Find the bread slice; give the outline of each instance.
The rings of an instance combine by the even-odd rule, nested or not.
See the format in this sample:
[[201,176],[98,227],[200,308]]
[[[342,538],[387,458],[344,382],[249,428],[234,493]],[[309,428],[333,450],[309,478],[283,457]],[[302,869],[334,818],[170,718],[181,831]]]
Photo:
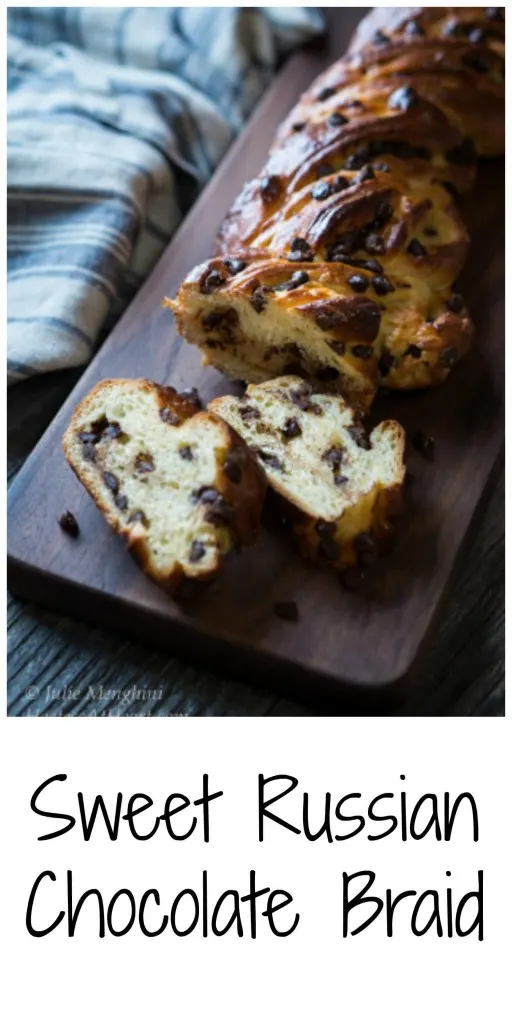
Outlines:
[[266,485],[265,477],[247,446],[222,419],[201,409],[196,397],[180,396],[174,389],[142,380],[106,380],[96,386],[78,406],[63,439],[66,458],[113,530],[127,540],[129,547],[150,577],[173,592],[184,577],[202,581],[216,576],[224,555],[235,545],[247,545],[255,542]]
[[404,459],[405,434],[403,428],[395,421],[382,422],[368,435],[354,411],[338,396],[314,393],[310,385],[298,377],[287,376],[249,387],[243,399],[226,396],[215,399],[209,405],[210,411],[223,418],[240,434],[258,457],[272,488],[286,499],[292,513],[293,527],[303,554],[314,561],[330,564],[337,569],[367,565],[390,544],[393,523],[398,511],[405,472]]

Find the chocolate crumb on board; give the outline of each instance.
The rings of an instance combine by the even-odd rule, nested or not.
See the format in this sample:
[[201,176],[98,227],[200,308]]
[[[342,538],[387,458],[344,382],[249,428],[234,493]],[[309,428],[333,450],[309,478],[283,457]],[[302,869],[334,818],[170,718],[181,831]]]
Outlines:
[[280,601],[274,603],[273,608],[274,613],[276,616],[284,621],[291,622],[297,622],[299,619],[299,610],[295,601]]
[[78,523],[74,515],[69,510],[62,514],[58,521],[62,530],[74,539],[76,539],[79,535],[80,531]]
[[433,438],[420,430],[417,430],[412,437],[412,445],[423,457],[430,461],[433,461],[435,452],[435,442]]
[[195,563],[199,561],[203,558],[206,553],[206,549],[204,544],[196,539],[192,543],[189,555],[189,559],[191,563]]

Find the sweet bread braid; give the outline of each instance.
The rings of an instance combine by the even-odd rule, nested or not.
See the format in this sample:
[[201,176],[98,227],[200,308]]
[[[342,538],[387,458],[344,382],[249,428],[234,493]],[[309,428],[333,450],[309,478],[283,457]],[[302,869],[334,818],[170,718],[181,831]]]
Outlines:
[[243,189],[220,228],[215,258],[193,271],[182,285],[174,302],[166,300],[176,316],[179,332],[202,349],[206,360],[230,375],[257,382],[288,369],[290,362],[306,376],[344,394],[361,407],[369,404],[379,383],[394,388],[422,387],[441,382],[470,346],[472,328],[462,297],[452,289],[466,257],[468,236],[456,210],[453,195],[472,186],[476,157],[502,154],[504,131],[504,17],[502,8],[379,8],[362,21],[348,54],[319,77],[281,126],[263,171]]
[[149,576],[173,592],[183,577],[204,581],[217,575],[223,556],[235,545],[249,545],[256,539],[266,485],[264,475],[248,448],[223,420],[201,410],[194,396],[179,395],[174,389],[143,380],[105,380],[94,388],[76,409],[63,441],[67,460],[115,532],[122,536]]
[[403,458],[405,437],[403,428],[394,421],[381,422],[369,436],[358,419],[341,397],[312,392],[311,384],[297,377],[287,376],[259,385],[250,385],[242,399],[226,396],[212,400],[209,409],[225,419],[247,443],[258,457],[272,488],[287,500],[295,535],[303,554],[314,561],[339,569],[367,565],[390,543],[395,519],[398,513],[405,470]]

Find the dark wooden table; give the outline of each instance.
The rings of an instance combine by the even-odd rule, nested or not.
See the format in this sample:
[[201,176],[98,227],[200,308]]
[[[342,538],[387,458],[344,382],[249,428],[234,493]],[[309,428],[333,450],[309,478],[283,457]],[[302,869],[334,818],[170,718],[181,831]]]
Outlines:
[[[265,688],[214,675],[167,654],[139,646],[122,637],[71,620],[10,597],[8,607],[8,714],[21,716],[214,715],[312,715],[325,712],[326,708],[306,707]],[[500,476],[477,528],[463,567],[446,606],[436,638],[417,673],[392,711],[394,715],[497,716],[504,715],[504,482]],[[15,386],[8,394],[8,468],[11,481],[79,376],[77,372],[61,372]]]

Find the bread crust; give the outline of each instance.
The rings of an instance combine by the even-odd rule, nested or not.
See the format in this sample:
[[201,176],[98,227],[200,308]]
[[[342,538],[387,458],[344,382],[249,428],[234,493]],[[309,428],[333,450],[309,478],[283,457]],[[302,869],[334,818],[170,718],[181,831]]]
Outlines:
[[[76,408],[63,440],[64,451],[69,464],[113,530],[125,540],[129,549],[146,573],[170,593],[176,593],[186,578],[208,583],[217,576],[225,555],[230,548],[248,546],[256,541],[266,486],[265,477],[256,460],[243,441],[224,421],[205,411],[198,411],[198,403],[180,394],[171,387],[160,385],[146,379],[106,380],[96,385]],[[206,571],[199,563],[192,565],[176,558],[170,571],[164,574],[160,570],[151,547],[151,534],[141,521],[130,521],[130,509],[117,507],[111,492],[102,479],[103,465],[98,466],[101,437],[94,443],[97,453],[93,459],[84,456],[84,444],[79,435],[86,436],[88,431],[93,431],[98,409],[104,396],[111,394],[113,389],[147,394],[155,400],[155,410],[171,432],[179,431],[184,424],[189,423],[200,433],[202,425],[215,425],[217,459],[215,477],[208,481],[208,486],[216,491],[224,506],[230,510],[229,521],[219,528],[219,541]]]

